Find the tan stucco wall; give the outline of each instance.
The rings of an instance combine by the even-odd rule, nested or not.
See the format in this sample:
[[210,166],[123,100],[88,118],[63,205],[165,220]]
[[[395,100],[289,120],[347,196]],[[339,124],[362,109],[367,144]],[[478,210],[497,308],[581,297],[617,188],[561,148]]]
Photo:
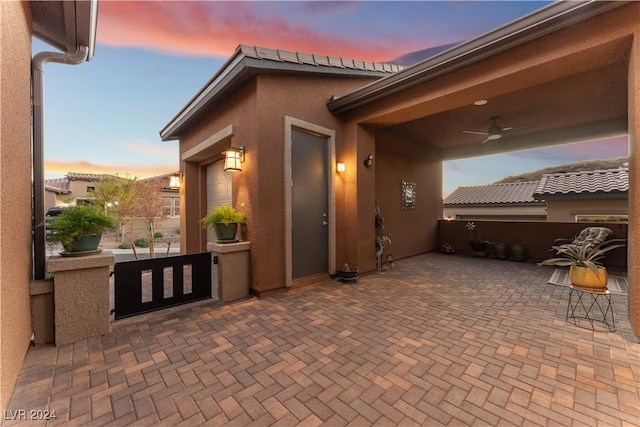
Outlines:
[[30,69],[31,39],[30,17],[27,3],[2,1],[0,7],[0,207],[0,408],[5,408],[22,365],[31,335],[29,292],[29,282],[31,274],[31,225],[30,150]]
[[595,200],[551,200],[547,201],[548,213],[548,221],[559,222],[575,222],[575,215],[628,215],[628,208],[629,204],[627,199],[607,199]]
[[[382,131],[376,134],[375,173],[376,177],[375,186],[370,189],[380,203],[381,213],[384,218],[384,234],[391,234],[391,245],[385,248],[385,253],[392,253],[398,259],[438,249],[437,221],[442,211],[442,165],[437,154],[427,146],[419,144],[415,141],[404,139],[399,136]],[[415,209],[402,210],[402,181],[416,183],[415,190],[416,194]],[[374,247],[375,229],[372,224],[369,231],[370,243]]]
[[[216,109],[216,113],[196,125],[181,139],[180,148],[181,155],[232,124],[235,133],[226,146],[245,146],[246,151],[243,171],[232,175],[233,205],[247,215],[248,239],[251,243],[252,277],[252,289],[259,292],[282,288],[286,285],[285,246],[284,137],[284,117],[288,116],[336,131],[336,156],[341,159],[356,158],[348,152],[355,148],[340,135],[340,122],[326,109],[326,102],[334,93],[343,93],[361,86],[372,80],[272,75],[264,75],[258,77],[236,92]],[[199,225],[199,221],[206,213],[203,170],[196,164],[188,162],[181,165],[185,175],[181,216],[181,250],[184,254],[206,250],[206,234]],[[345,202],[344,187],[341,181],[336,183],[336,211],[338,236],[343,229],[345,206],[354,204]],[[336,249],[336,263],[342,265],[347,249],[339,238]],[[198,160],[203,165],[220,159],[222,147],[212,151],[206,160]],[[347,168],[356,172],[355,162]],[[341,176],[335,176],[337,181],[346,179]]]
[[[640,28],[636,27],[636,30],[629,62],[629,103],[629,157],[630,161],[629,174],[629,207],[630,213],[628,235],[628,280],[629,284],[628,301],[628,316],[633,329],[636,336],[640,337],[640,286],[637,282],[640,278],[640,246],[637,242],[640,237],[640,227],[639,223],[640,211],[640,198],[637,193],[640,186],[640,174],[638,158],[639,153],[640,117]],[[640,6],[637,12],[640,13]]]

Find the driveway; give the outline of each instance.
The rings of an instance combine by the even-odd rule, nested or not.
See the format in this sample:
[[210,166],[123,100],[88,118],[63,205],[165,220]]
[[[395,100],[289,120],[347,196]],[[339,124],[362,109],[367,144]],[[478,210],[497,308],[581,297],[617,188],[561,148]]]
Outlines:
[[26,410],[27,421],[5,421],[5,425],[32,424],[29,410],[43,410],[58,417],[49,425],[251,425],[356,426],[379,425],[640,425],[640,345],[628,326],[625,296],[613,295],[617,332],[581,328],[565,322],[569,288],[546,284],[553,269],[525,263],[432,253],[397,262],[396,269],[362,276],[357,284],[322,283],[259,299],[253,298],[227,305],[207,301],[115,322],[109,335],[59,347],[32,348],[7,411]]

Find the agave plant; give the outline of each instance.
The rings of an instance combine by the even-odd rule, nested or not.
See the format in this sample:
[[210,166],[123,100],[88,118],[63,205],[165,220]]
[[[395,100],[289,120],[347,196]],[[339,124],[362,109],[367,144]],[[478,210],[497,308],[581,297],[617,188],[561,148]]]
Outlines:
[[[623,239],[614,239],[602,243],[596,246],[586,243],[582,245],[568,244],[557,245],[552,247],[556,252],[557,257],[546,259],[537,265],[568,266],[574,265],[588,268],[597,275],[598,273],[598,267],[602,267],[601,260],[606,252],[624,246],[624,244],[610,244],[614,242],[623,242]],[[606,244],[606,248],[602,246]]]

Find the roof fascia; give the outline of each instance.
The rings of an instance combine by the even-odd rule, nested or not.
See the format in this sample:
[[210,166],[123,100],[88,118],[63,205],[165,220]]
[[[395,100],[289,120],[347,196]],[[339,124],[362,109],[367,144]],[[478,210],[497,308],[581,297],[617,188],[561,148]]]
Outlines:
[[225,93],[232,87],[252,76],[267,72],[331,75],[349,77],[375,77],[380,78],[389,72],[341,68],[321,65],[299,64],[289,62],[255,58],[246,56],[238,49],[226,63],[160,132],[161,139],[165,141],[179,139],[179,133],[190,120],[209,104]]
[[79,51],[80,46],[88,47],[87,61],[93,57],[95,50],[96,40],[98,5],[98,0],[77,0],[73,1],[29,1],[33,19],[33,35],[48,44],[66,53],[74,54]]
[[628,3],[630,1],[606,1],[590,0],[588,1],[559,1],[496,29],[477,38],[461,44],[396,73],[343,96],[335,98],[326,104],[330,112],[337,114],[349,111],[395,93],[490,57],[522,44],[549,34]]

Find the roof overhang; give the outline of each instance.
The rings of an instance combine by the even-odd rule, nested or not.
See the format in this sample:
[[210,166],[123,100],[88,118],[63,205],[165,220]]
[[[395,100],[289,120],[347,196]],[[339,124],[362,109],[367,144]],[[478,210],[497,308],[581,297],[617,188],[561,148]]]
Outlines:
[[87,61],[91,59],[95,51],[97,20],[98,0],[77,0],[73,1],[29,1],[32,17],[32,30],[34,36],[52,46],[66,53],[77,53],[80,46],[86,46],[88,50]]
[[547,35],[628,3],[630,1],[591,1],[558,1],[468,42],[463,43],[394,74],[379,80],[343,96],[335,98],[327,103],[328,110],[335,114],[343,113],[441,76],[506,51],[520,45]]
[[[296,53],[240,45],[233,54],[204,86],[160,132],[161,140],[166,141],[179,139],[182,131],[206,109],[257,75],[268,73],[288,73],[322,75],[332,75],[338,77],[359,78],[380,78],[392,72],[397,72],[401,67],[389,64],[361,63],[359,67],[351,67],[337,66],[333,63],[327,62],[327,66],[323,66],[313,60],[314,55],[306,55],[311,59],[307,62],[292,60],[284,60],[280,57],[275,55],[295,55]],[[328,61],[335,60],[341,62],[342,58],[324,58]],[[377,65],[384,65],[384,68],[377,68]]]

